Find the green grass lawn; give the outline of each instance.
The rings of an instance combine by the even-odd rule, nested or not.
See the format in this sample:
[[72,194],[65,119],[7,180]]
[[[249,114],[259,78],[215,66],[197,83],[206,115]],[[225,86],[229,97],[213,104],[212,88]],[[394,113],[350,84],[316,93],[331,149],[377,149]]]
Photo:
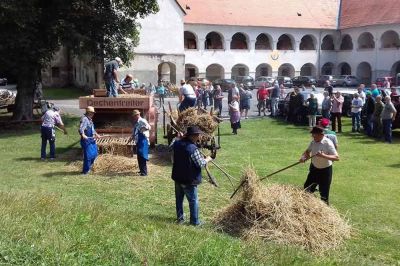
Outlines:
[[80,97],[81,96],[85,96],[91,93],[86,92],[82,89],[81,89],[74,87],[69,87],[67,88],[43,88],[43,94],[45,99],[50,100],[57,100],[72,99],[76,99]]
[[[201,228],[174,224],[175,212],[173,183],[170,179],[171,166],[163,166],[165,171],[145,178],[130,176],[118,176],[110,177],[93,175],[81,176],[78,171],[71,171],[67,159],[60,159],[54,162],[40,162],[40,129],[36,126],[5,131],[0,130],[0,264],[35,265],[41,264],[84,265],[185,265],[286,265],[290,264],[321,265],[375,265],[388,264],[395,265],[400,263],[400,188],[399,175],[400,161],[399,136],[396,136],[395,144],[389,145],[375,141],[359,134],[345,133],[339,135],[339,152],[342,159],[334,164],[334,175],[330,199],[331,204],[349,219],[354,229],[354,235],[341,249],[319,257],[294,247],[289,247],[261,241],[248,242],[217,231],[211,221],[216,212],[230,203],[229,197],[233,190],[228,180],[211,165],[211,170],[218,179],[221,188],[214,188],[205,181],[200,187],[200,216],[207,223]],[[253,166],[261,177],[296,162],[310,141],[310,135],[305,127],[297,127],[269,119],[242,120],[242,128],[237,136],[233,136],[227,122],[221,124],[222,148],[215,161],[237,178],[246,167]],[[60,157],[79,148],[77,130],[78,118],[67,118],[66,123],[71,135],[65,136],[57,132],[57,153]],[[308,163],[294,167],[277,175],[269,182],[288,183],[301,187],[308,173]],[[350,127],[347,119],[343,129],[349,133]]]

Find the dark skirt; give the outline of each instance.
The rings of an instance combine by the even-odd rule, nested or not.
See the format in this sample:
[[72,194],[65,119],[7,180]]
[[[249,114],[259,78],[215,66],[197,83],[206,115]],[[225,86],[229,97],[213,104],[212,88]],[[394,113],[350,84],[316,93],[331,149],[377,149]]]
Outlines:
[[239,120],[238,122],[234,123],[231,123],[231,128],[235,130],[236,129],[240,129],[241,128],[241,124]]

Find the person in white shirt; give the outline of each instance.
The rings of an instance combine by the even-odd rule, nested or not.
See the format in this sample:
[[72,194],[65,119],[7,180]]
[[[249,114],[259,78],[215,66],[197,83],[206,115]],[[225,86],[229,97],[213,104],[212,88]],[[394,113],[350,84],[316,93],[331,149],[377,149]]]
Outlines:
[[324,201],[329,205],[329,197],[330,187],[332,180],[332,167],[333,161],[339,161],[339,156],[331,140],[330,140],[324,136],[324,129],[315,125],[310,132],[313,139],[307,148],[302,155],[299,161],[304,162],[311,158],[311,162],[308,175],[306,180],[304,186],[305,191],[312,193],[315,191],[318,185],[321,198]]
[[360,98],[358,93],[355,93],[352,102],[351,106],[352,120],[352,132],[360,132],[360,127],[361,111],[363,106],[363,102]]
[[185,81],[186,80],[181,80],[181,87],[179,91],[179,103],[180,103],[179,107],[179,111],[181,112],[187,109],[187,108],[194,107],[196,103],[196,95],[194,90],[194,86],[195,86],[197,82],[196,78],[191,78],[188,83],[187,85]]
[[366,95],[364,91],[365,89],[365,84],[360,84],[360,85],[357,90],[358,90],[359,97],[362,101],[363,105],[365,104],[366,100]]
[[149,149],[150,141],[149,139],[151,126],[150,125],[145,118],[141,118],[139,110],[134,110],[132,114],[133,121],[134,125],[133,126],[132,135],[129,141],[134,138],[137,151],[137,159],[140,172],[139,171],[140,176],[147,176],[148,173],[147,168],[147,162],[149,159],[148,153]]
[[41,118],[42,122],[41,129],[41,136],[42,140],[41,151],[41,160],[46,160],[46,150],[47,142],[49,142],[50,148],[50,160],[55,160],[55,127],[56,125],[61,128],[64,132],[65,135],[67,132],[62,121],[60,114],[60,109],[57,107],[53,107],[52,109],[48,109],[45,113]]
[[233,131],[231,132],[235,135],[237,135],[237,129],[241,128],[240,119],[240,111],[239,104],[238,99],[239,101],[239,96],[234,95],[232,98],[232,102],[229,105],[229,111],[230,117],[231,127]]

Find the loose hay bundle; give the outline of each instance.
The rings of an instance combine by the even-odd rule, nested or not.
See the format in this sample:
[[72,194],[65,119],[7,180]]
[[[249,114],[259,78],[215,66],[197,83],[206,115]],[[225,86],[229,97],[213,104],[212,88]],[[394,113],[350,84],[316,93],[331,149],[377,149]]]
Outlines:
[[137,161],[133,158],[129,158],[122,156],[115,155],[109,154],[102,154],[97,157],[93,166],[93,173],[100,174],[110,175],[119,174],[119,175],[134,174],[138,171]]
[[188,126],[196,126],[200,128],[204,133],[208,135],[212,135],[218,125],[213,118],[209,113],[206,113],[198,114],[198,110],[194,108],[188,108],[180,113],[176,119],[176,123],[178,128],[181,132],[185,132]]
[[345,240],[350,237],[350,226],[347,221],[342,218],[336,209],[328,206],[323,202],[311,194],[293,186],[273,184],[268,187],[262,187],[257,176],[254,171],[248,170],[243,177],[248,181],[244,184],[240,199],[235,202],[220,212],[215,219],[215,223],[224,231],[248,239],[260,238],[286,245],[296,245],[313,252],[321,254],[326,251],[338,248]]

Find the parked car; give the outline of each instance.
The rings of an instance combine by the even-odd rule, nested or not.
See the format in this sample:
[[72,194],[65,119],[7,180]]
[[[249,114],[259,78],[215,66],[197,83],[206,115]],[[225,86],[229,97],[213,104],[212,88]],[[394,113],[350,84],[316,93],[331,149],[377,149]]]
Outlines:
[[234,78],[236,79],[235,80],[236,84],[243,84],[244,88],[253,90],[255,87],[254,79],[250,76],[238,76]]
[[[313,93],[315,97],[318,101],[318,115],[322,114],[321,113],[322,105],[323,98],[324,100],[323,92],[314,92],[308,89],[309,90],[301,91],[300,90],[300,94],[302,94],[304,99],[304,103],[303,105],[299,107],[298,113],[300,117],[300,121],[303,125],[308,123],[308,116],[307,118],[308,112],[307,107],[305,103],[308,98],[310,98],[310,94]],[[280,100],[278,106],[280,115],[285,116],[287,116],[289,109],[289,107],[290,93],[288,93],[285,98]]]
[[378,87],[383,87],[384,85],[385,79],[387,78],[389,82],[391,85],[391,86],[396,84],[394,84],[395,78],[393,77],[380,77],[376,79],[375,83],[377,86]]
[[232,79],[218,79],[213,81],[213,86],[215,87],[216,85],[220,85],[221,88],[224,92],[228,90],[232,84],[236,84],[234,80]]
[[290,77],[284,76],[278,76],[274,79],[277,80],[278,80],[279,85],[283,84],[284,86],[284,87],[288,88],[292,88],[293,87],[293,83]]
[[274,80],[274,78],[267,76],[260,76],[258,77],[257,77],[254,83],[255,83],[255,88],[257,89],[264,86],[267,86],[267,84],[272,84]]
[[317,86],[320,87],[325,87],[327,81],[330,81],[332,84],[333,77],[335,76],[329,75],[322,75],[317,81]]
[[0,86],[6,86],[8,82],[7,78],[0,78]]
[[357,77],[349,75],[342,75],[340,76],[334,76],[331,82],[331,85],[334,86],[340,86],[345,87],[358,86],[360,83]]
[[306,86],[316,85],[317,84],[315,78],[314,78],[310,76],[297,76],[292,79],[293,86],[297,86],[299,87],[303,85]]

